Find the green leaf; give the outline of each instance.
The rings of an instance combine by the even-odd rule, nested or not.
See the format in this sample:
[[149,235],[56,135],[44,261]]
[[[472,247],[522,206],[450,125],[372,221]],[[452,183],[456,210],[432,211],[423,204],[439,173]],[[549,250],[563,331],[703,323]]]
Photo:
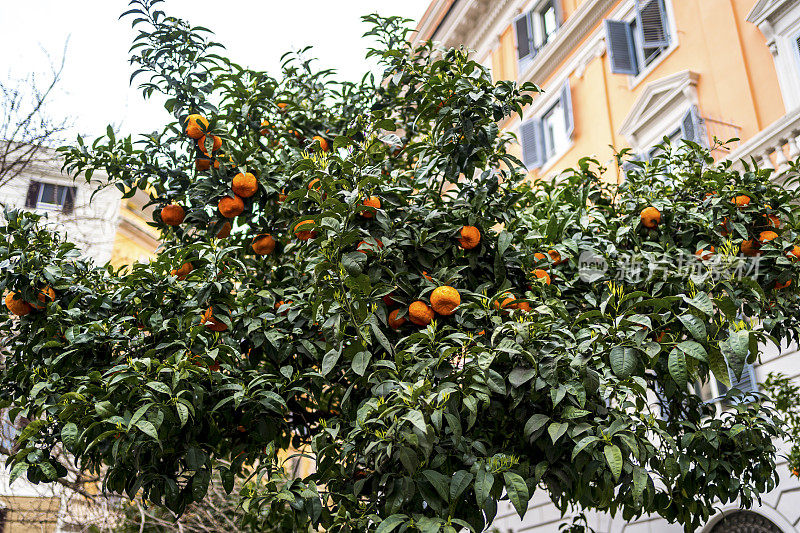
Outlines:
[[445,502],[449,501],[450,485],[448,477],[438,471],[430,470],[424,470],[422,473],[425,478],[429,481],[439,495]]
[[161,382],[152,381],[148,382],[146,386],[156,391],[164,394],[171,395],[172,393],[171,389],[165,384]]
[[416,410],[412,410],[403,417],[409,421],[423,433],[427,433],[427,426],[423,415],[420,411]]
[[484,504],[489,497],[494,483],[494,477],[492,473],[487,471],[483,468],[479,468],[476,475],[474,483],[474,490],[476,498],[476,501],[479,507],[483,507]]
[[367,351],[361,351],[356,353],[352,361],[352,368],[353,372],[360,376],[363,376],[371,358],[371,353]]
[[498,237],[498,255],[503,256],[506,250],[507,250],[513,239],[513,235],[506,231],[501,231]]
[[394,530],[400,525],[408,521],[407,515],[401,514],[394,514],[381,521],[376,530],[376,533],[389,533]]
[[459,470],[453,474],[450,485],[449,502],[455,502],[472,482],[474,477],[473,474],[464,470]]
[[633,488],[632,495],[637,502],[641,497],[647,485],[649,476],[645,469],[639,466],[634,466],[633,473]]
[[572,460],[574,460],[578,454],[589,446],[600,440],[599,437],[593,435],[585,437],[578,442],[575,446],[572,453]]
[[614,478],[619,480],[622,470],[623,463],[621,451],[616,445],[609,444],[604,447],[604,455]]
[[668,362],[668,367],[670,375],[679,387],[685,389],[688,383],[687,368],[685,354],[684,352],[676,348],[670,351]]
[[563,423],[553,422],[548,427],[548,432],[552,440],[554,445],[559,439],[567,430],[569,426],[567,423]]
[[703,292],[699,292],[695,297],[691,298],[684,296],[684,300],[690,305],[701,312],[711,317],[714,314],[713,305],[707,293]]
[[682,351],[687,355],[693,358],[707,363],[707,354],[705,348],[700,344],[694,341],[683,341],[676,346],[677,349]]
[[136,427],[149,436],[155,440],[158,440],[158,433],[155,427],[151,422],[145,420],[141,420],[136,423]]
[[708,354],[709,368],[714,375],[715,378],[730,388],[731,384],[728,371],[728,367],[724,357],[721,351],[713,348]]
[[707,332],[705,322],[695,315],[691,314],[682,314],[678,318],[697,341],[704,342],[707,337]]
[[736,380],[740,379],[749,353],[750,332],[746,330],[741,330],[737,331],[730,331],[728,339],[720,342],[720,348],[725,356],[729,367]]
[[78,429],[76,424],[72,422],[65,424],[61,431],[61,438],[62,442],[69,451],[75,451],[75,447],[77,443],[78,435]]
[[534,414],[529,418],[524,427],[524,435],[526,439],[530,439],[532,435],[546,424],[550,420],[549,416],[542,414]]
[[322,361],[321,370],[321,374],[324,376],[328,375],[335,366],[339,359],[341,354],[341,351],[335,348],[333,348],[325,354]]
[[610,363],[613,371],[620,379],[624,379],[630,376],[635,368],[638,359],[636,348],[616,346],[612,348],[610,354]]
[[514,472],[507,471],[503,473],[506,491],[511,502],[521,519],[523,519],[527,509],[528,503],[530,499],[529,492],[527,485],[522,477]]
[[508,379],[512,386],[518,387],[525,383],[531,379],[536,375],[536,370],[532,368],[514,368],[510,373]]

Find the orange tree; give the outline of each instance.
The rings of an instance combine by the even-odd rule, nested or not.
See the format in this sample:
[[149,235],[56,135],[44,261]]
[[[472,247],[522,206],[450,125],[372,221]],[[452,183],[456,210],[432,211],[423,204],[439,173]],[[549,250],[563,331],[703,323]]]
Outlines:
[[[164,243],[154,260],[122,270],[94,266],[78,257],[73,246],[39,228],[36,215],[10,211],[2,228],[2,286],[10,297],[0,328],[3,334],[2,400],[14,416],[29,419],[9,460],[13,476],[45,483],[65,474],[53,451],[66,448],[82,469],[102,473],[105,489],[180,513],[205,496],[212,478],[230,492],[236,482],[247,526],[290,530],[315,526],[330,531],[481,531],[493,520],[500,500],[507,499],[522,516],[535,489],[545,490],[557,507],[607,510],[629,518],[655,512],[692,530],[709,516],[716,501],[749,504],[776,484],[773,438],[780,434],[779,421],[767,406],[730,389],[726,414],[717,417],[692,383],[740,376],[745,363],[757,360],[760,343],[779,338],[798,340],[798,210],[794,194],[768,171],[716,163],[696,144],[670,150],[648,163],[633,163],[622,186],[604,184],[599,164],[589,158],[554,182],[529,187],[519,161],[505,151],[509,138],[496,125],[532,102],[535,86],[492,81],[486,70],[461,50],[409,45],[402,20],[367,16],[384,76],[339,84],[298,57],[287,56],[280,80],[242,67],[220,55],[207,30],[164,15],[156,0],[132,0],[129,12],[138,31],[131,57],[146,97],[161,92],[173,121],[152,134],[119,140],[112,134],[62,149],[66,170],[89,179],[100,170],[126,195],[147,190]],[[280,463],[290,449],[314,461],[312,475],[289,477]]]

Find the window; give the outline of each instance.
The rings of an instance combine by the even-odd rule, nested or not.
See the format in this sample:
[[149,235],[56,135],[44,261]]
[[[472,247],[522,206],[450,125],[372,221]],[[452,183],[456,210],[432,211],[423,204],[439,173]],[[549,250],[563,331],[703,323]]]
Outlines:
[[529,170],[544,166],[548,161],[561,154],[568,148],[573,132],[573,120],[570,89],[568,84],[562,88],[557,99],[547,107],[545,111],[538,117],[523,122],[520,127],[520,135],[523,154],[523,162]]
[[[707,143],[704,121],[696,106],[692,106],[683,116],[679,125],[665,135],[669,144],[676,147],[680,145],[681,141],[691,141],[706,147]],[[666,142],[663,138],[658,140],[657,146],[652,148],[641,157],[645,160],[650,160],[664,151],[658,146]]]
[[521,63],[532,60],[545,45],[553,39],[560,25],[559,6],[559,0],[538,1],[533,9],[517,17],[514,22],[515,33],[517,42],[518,60]]
[[[707,402],[716,404],[718,413],[722,411],[725,405],[730,403],[722,399],[729,390],[724,383],[716,379],[712,375],[712,379],[705,383],[698,383],[694,385],[695,389],[702,399]],[[736,388],[745,395],[744,401],[750,401],[746,394],[759,390],[755,378],[754,368],[752,364],[745,364],[741,377],[737,380],[730,369],[728,370],[729,378],[732,388]]]
[[53,210],[60,210],[67,215],[73,211],[76,192],[76,187],[72,186],[68,186],[32,180],[29,186],[26,199],[26,207],[31,208]]
[[612,72],[636,76],[645,69],[666,50],[671,41],[669,33],[669,28],[664,0],[635,0],[635,17],[629,21],[622,21],[606,20],[606,36],[609,52]]

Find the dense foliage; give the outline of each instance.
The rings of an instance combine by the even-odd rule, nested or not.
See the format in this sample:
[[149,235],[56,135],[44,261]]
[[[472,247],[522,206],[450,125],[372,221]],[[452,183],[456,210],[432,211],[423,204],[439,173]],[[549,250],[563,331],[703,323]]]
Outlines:
[[[118,271],[86,263],[71,245],[39,228],[36,215],[10,211],[2,232],[0,285],[36,307],[24,316],[3,315],[2,401],[32,422],[19,434],[12,472],[39,483],[64,475],[52,452],[63,445],[83,468],[103,473],[105,488],[180,513],[204,497],[214,477],[229,491],[237,484],[247,524],[346,531],[480,531],[489,525],[504,497],[523,515],[534,490],[544,490],[565,513],[575,506],[621,513],[626,519],[652,512],[693,529],[707,518],[715,501],[739,500],[746,506],[776,483],[773,439],[779,432],[773,411],[730,390],[723,417],[699,395],[698,382],[738,376],[768,338],[798,339],[798,237],[800,210],[789,187],[775,183],[771,171],[716,164],[699,145],[670,148],[649,163],[632,163],[621,186],[606,183],[607,172],[589,158],[554,182],[530,184],[498,124],[512,119],[536,96],[537,88],[496,81],[462,50],[409,45],[402,20],[367,17],[385,77],[341,84],[297,56],[288,56],[280,80],[242,67],[219,55],[206,30],[163,15],[156,0],[133,0],[129,12],[139,33],[131,54],[145,94],[163,93],[173,121],[160,131],[133,139],[108,136],[63,149],[68,172],[88,178],[101,171],[128,196],[141,189],[150,193],[164,243],[154,261]],[[288,449],[308,457],[316,469],[309,475],[293,476],[282,467]]]

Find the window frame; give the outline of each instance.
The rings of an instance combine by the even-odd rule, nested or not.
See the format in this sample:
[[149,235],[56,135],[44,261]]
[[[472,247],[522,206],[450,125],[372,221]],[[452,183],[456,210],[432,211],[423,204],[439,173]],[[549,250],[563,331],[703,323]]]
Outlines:
[[[549,166],[562,157],[574,145],[574,109],[572,105],[571,88],[568,80],[561,85],[559,90],[553,92],[553,96],[545,102],[536,113],[525,120],[521,121],[518,129],[521,147],[523,151],[521,158],[529,172],[537,168],[542,172],[546,171]],[[560,134],[563,139],[556,141],[554,136],[552,150],[548,150],[544,126],[545,118],[556,110],[560,108],[562,115],[562,130]],[[526,157],[525,148],[526,143],[523,138],[522,127],[532,125],[536,132],[535,146],[537,151],[536,157],[530,158]]]
[[[75,185],[70,185],[47,180],[31,179],[28,184],[29,188],[35,183],[37,188],[35,200],[30,208],[39,210],[60,212],[67,214],[74,212],[78,189]],[[43,196],[47,187],[52,187],[56,190],[54,192],[56,203],[43,201]],[[68,194],[72,195],[71,200],[72,204],[67,210]]]
[[[523,70],[548,44],[552,42],[562,26],[560,0],[537,0],[520,13],[513,21],[518,69]],[[517,31],[517,23],[521,18],[525,18],[528,34],[528,41],[529,53],[523,57],[519,57],[519,35]],[[545,34],[544,14],[549,8],[553,9],[556,27],[551,34]]]

